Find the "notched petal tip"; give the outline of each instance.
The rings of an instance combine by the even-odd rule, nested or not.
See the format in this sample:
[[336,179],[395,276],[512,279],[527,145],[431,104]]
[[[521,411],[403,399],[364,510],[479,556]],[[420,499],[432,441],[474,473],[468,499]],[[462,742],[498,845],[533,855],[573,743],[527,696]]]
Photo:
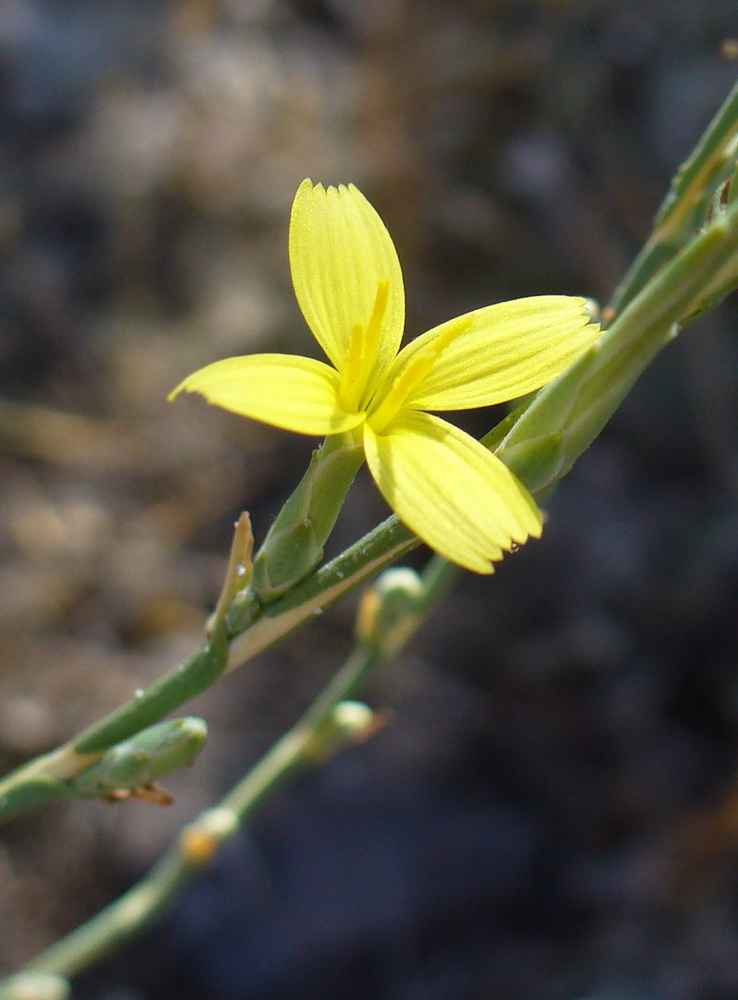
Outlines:
[[172,390],[168,394],[166,398],[167,402],[173,402],[182,392],[197,393],[207,398],[205,393],[198,384],[198,376],[212,366],[209,365],[192,373],[185,378]]
[[391,237],[379,216],[359,190],[353,184],[324,187],[307,179],[300,185],[294,201],[290,222],[289,245],[290,266],[296,298],[310,330],[337,370],[343,369],[350,347],[354,330],[370,321],[379,282],[388,282],[389,293],[372,370],[373,382],[388,367],[398,350],[404,326],[404,293],[401,269]]

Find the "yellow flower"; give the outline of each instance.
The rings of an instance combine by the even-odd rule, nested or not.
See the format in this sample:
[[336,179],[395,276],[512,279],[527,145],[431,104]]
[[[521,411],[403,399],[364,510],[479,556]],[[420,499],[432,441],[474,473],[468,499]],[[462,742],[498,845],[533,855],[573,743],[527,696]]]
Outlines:
[[524,395],[544,385],[572,362],[598,336],[598,327],[590,322],[583,299],[564,296],[539,296],[488,306],[442,324],[400,348],[404,327],[404,283],[394,244],[377,213],[354,185],[324,188],[305,179],[298,191],[292,209],[289,238],[290,263],[296,297],[306,322],[332,364],[298,356],[262,354],[220,360],[188,376],[169,397],[191,390],[227,410],[291,431],[318,436],[351,433],[363,445],[366,461],[377,486],[402,521],[434,550],[462,566],[482,574],[494,571],[490,563],[530,536],[540,536],[543,521],[533,498],[502,462],[471,436],[427,411],[451,411],[485,406]]

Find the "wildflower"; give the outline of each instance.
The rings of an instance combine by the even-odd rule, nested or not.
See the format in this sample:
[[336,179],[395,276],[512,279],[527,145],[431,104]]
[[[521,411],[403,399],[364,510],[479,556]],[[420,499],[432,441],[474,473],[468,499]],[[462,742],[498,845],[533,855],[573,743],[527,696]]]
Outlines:
[[169,397],[186,390],[200,393],[212,404],[284,429],[314,436],[350,434],[362,444],[368,467],[380,491],[401,520],[434,550],[457,564],[480,573],[490,573],[503,552],[542,532],[542,516],[530,494],[498,458],[472,437],[429,411],[451,411],[486,406],[530,393],[555,377],[598,337],[598,327],[589,321],[584,299],[565,296],[535,296],[481,308],[436,327],[399,349],[404,329],[404,286],[395,246],[377,213],[354,185],[324,188],[306,179],[299,188],[292,209],[289,238],[290,263],[296,298],[309,328],[331,362],[279,354],[259,354],[220,360],[188,376]]

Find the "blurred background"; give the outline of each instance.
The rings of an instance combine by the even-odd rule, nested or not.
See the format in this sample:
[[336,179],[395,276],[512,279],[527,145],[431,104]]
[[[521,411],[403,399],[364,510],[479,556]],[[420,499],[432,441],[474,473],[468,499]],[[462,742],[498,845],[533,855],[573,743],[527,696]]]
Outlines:
[[[167,404],[166,393],[192,369],[223,356],[260,350],[316,351],[292,298],[287,259],[288,212],[299,181],[355,182],[374,203],[394,236],[405,272],[410,336],[471,308],[519,295],[549,292],[590,295],[605,303],[643,239],[670,177],[736,79],[735,0],[456,0],[2,0],[0,11],[0,763],[5,770],[52,747],[153,680],[196,646],[221,583],[234,517],[248,508],[261,538],[316,443],[238,419],[190,398]],[[392,723],[373,740],[281,793],[153,933],[82,979],[75,996],[111,1000],[527,1000],[531,998],[725,1000],[738,996],[738,436],[736,306],[731,302],[690,329],[660,357],[553,498],[544,538],[503,563],[492,580],[468,577],[407,651],[373,684],[367,700],[391,710]],[[188,706],[209,721],[212,736],[196,767],[168,780],[176,805],[73,803],[5,826],[0,851],[0,966],[14,969],[121,892],[146,870],[181,824],[219,797],[296,717],[349,650],[354,602],[349,600]],[[384,503],[362,474],[338,525],[333,553],[385,517]],[[481,435],[501,414],[478,411],[461,422]]]

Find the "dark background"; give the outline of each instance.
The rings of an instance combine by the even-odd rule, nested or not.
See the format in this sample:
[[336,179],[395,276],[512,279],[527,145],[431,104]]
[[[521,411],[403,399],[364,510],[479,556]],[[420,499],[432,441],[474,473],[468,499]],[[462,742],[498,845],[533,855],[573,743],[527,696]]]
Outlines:
[[[6,0],[0,7],[0,760],[5,769],[58,743],[159,675],[199,643],[204,617],[218,594],[234,516],[247,507],[260,537],[304,466],[313,442],[231,417],[191,399],[168,405],[164,396],[187,372],[218,357],[255,350],[314,350],[292,298],[287,263],[288,209],[299,181],[355,182],[375,204],[395,238],[405,272],[410,336],[475,306],[540,291],[588,294],[605,303],[644,237],[670,177],[736,79],[728,41],[738,34],[735,1],[305,0]],[[493,579],[468,578],[366,697],[392,710],[392,724],[374,739],[280,795],[156,931],[80,982],[79,997],[113,1000],[458,1000],[730,999],[738,995],[738,614],[738,360],[734,302],[698,322],[661,356],[554,497],[544,538],[503,563]],[[211,738],[196,768],[169,780],[177,805],[75,803],[18,820],[4,829],[0,856],[0,963],[11,970],[88,916],[141,875],[181,824],[222,794],[293,720],[349,650],[353,605],[349,600],[191,705],[210,722]],[[386,510],[364,475],[338,525],[334,551],[374,525]],[[482,434],[498,415],[476,412],[464,425]]]

